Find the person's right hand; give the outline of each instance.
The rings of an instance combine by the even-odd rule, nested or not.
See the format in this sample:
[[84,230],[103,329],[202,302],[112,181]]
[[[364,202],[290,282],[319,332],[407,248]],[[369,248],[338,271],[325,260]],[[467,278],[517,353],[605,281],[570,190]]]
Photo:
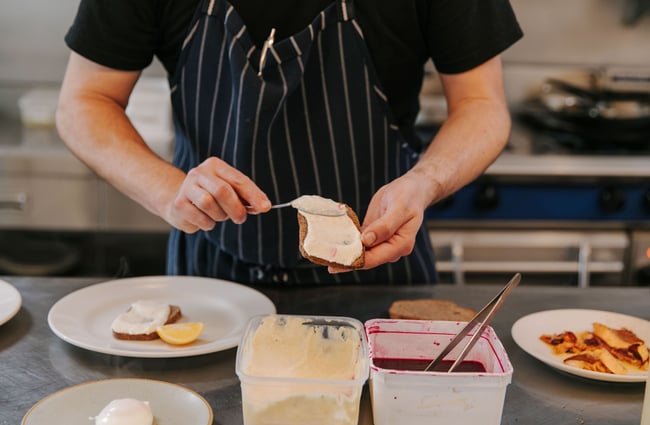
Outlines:
[[212,230],[218,222],[230,220],[238,224],[244,223],[249,213],[260,213],[268,211],[271,207],[271,203],[263,191],[248,177],[222,160],[216,157],[210,157],[196,167],[190,170],[182,182],[168,208],[165,219],[173,226],[187,233],[193,233],[199,230]]

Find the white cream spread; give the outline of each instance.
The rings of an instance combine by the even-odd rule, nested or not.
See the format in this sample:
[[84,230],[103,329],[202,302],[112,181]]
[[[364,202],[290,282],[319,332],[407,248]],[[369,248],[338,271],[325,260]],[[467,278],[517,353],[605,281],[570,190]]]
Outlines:
[[95,425],[153,425],[153,415],[149,403],[130,398],[112,400],[108,405],[103,408],[99,415],[95,417]]
[[347,266],[351,265],[354,261],[362,255],[363,249],[360,232],[354,222],[347,214],[343,216],[329,216],[317,215],[300,212],[305,218],[307,222],[307,233],[303,242],[303,249],[308,255],[322,259],[331,262]]
[[[245,380],[242,386],[244,423],[248,425],[269,425],[273,424],[292,425],[318,424],[337,425],[357,425],[359,404],[362,386],[353,384],[353,380],[364,374],[359,330],[348,326],[329,326],[304,324],[307,320],[301,317],[282,317],[270,316],[264,318],[252,337],[244,345],[243,370],[256,380],[250,384]],[[278,378],[277,382],[267,386],[257,380],[261,379]]]
[[351,326],[331,326],[306,324],[307,320],[301,317],[278,317],[272,315],[264,318],[247,347],[250,355],[248,365],[245,370],[249,375],[261,377],[288,377],[318,379],[351,380],[355,378],[361,346],[358,330]]
[[333,216],[339,216],[346,215],[347,211],[345,205],[332,200],[315,195],[303,195],[291,202],[291,206],[302,212],[318,215]]
[[112,330],[118,333],[133,335],[142,334],[149,334],[155,332],[157,327],[165,324],[168,319],[170,312],[170,306],[166,304],[147,300],[134,302],[131,306],[128,311],[119,315],[112,323]]

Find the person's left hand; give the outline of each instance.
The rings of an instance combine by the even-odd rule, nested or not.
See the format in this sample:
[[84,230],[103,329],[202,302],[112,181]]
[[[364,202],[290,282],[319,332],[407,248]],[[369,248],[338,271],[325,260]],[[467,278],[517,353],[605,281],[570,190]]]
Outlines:
[[[411,171],[379,189],[370,202],[362,227],[362,242],[366,247],[364,269],[370,269],[389,262],[396,262],[402,257],[410,254],[414,247],[416,235],[422,224],[425,210],[431,201],[432,197],[430,190],[423,175],[412,169]],[[348,270],[335,267],[329,267],[329,273],[336,273]]]

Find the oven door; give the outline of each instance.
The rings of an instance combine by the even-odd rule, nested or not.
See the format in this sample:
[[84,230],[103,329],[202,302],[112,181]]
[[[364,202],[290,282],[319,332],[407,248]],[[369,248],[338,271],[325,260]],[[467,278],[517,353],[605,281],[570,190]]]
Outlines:
[[442,282],[461,285],[467,283],[500,283],[516,272],[521,272],[523,276],[522,283],[579,286],[577,287],[620,285],[633,283],[627,278],[626,261],[630,245],[630,238],[624,230],[540,230],[532,228],[524,229],[461,229],[451,230],[431,227],[430,234]]

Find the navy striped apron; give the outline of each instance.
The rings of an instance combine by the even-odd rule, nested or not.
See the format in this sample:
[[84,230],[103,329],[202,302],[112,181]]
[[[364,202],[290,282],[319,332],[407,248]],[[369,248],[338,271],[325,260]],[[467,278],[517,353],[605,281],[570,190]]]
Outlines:
[[[392,123],[387,99],[380,87],[350,1],[339,0],[320,12],[308,27],[286,39],[277,41],[268,48],[262,61],[263,48],[256,47],[236,10],[226,0],[206,0],[201,2],[183,46],[172,87],[172,102],[176,127],[175,165],[186,172],[211,156],[217,156],[250,177],[267,195],[273,203],[285,202],[305,194],[316,194],[351,205],[362,220],[372,195],[382,186],[410,168],[417,156]],[[174,228],[169,238],[167,274],[208,276],[253,284],[278,282],[287,283],[423,283],[437,280],[429,238],[424,225],[418,235],[415,252],[399,261],[370,270],[331,275],[326,269],[302,259],[298,247],[298,224],[295,209],[287,208],[251,216],[240,226],[229,221],[218,223],[213,230],[186,234]]]

